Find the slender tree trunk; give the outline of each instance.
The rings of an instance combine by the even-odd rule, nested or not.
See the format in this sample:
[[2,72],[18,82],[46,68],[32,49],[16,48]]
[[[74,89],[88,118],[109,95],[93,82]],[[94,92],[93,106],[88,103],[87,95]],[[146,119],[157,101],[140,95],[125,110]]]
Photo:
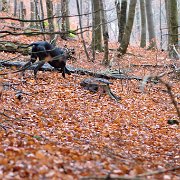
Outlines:
[[61,6],[62,20],[62,32],[64,32],[64,34],[61,35],[61,38],[66,40],[67,39],[67,35],[69,34],[65,34],[65,32],[68,32],[70,28],[69,19],[67,16],[69,15],[69,11],[68,2],[70,1],[66,0],[61,0]]
[[89,16],[90,10],[90,1],[88,0],[86,2],[86,7],[84,11],[84,13],[88,14],[85,19],[86,19],[86,24],[85,24],[88,28],[88,32],[87,30],[86,34],[89,39],[90,33],[90,27],[89,29],[90,23],[90,14]]
[[88,54],[86,46],[83,35],[82,26],[81,18],[80,13],[80,11],[79,0],[76,0],[76,2],[78,13],[79,17],[78,15],[79,19],[79,22],[81,34],[81,37],[83,44],[87,59],[90,60],[89,54]]
[[[39,1],[38,0],[34,0],[35,4],[35,14],[36,20],[40,20],[41,19],[40,14],[40,12],[38,8],[39,8]],[[36,25],[37,28],[41,27],[40,28],[43,33],[45,30],[44,22],[37,22]],[[43,9],[42,0],[40,0],[40,2],[41,12],[44,18],[44,13],[42,7]],[[45,35],[43,35],[44,39],[45,41]]]
[[102,23],[103,39],[104,41],[104,57],[102,63],[103,64],[106,66],[110,65],[109,64],[109,54],[108,41],[109,37],[108,32],[107,21],[106,14],[104,10],[104,8],[105,10],[104,5],[102,0],[99,0],[100,2],[101,11]]
[[[57,2],[56,7],[56,14],[57,16],[61,16],[61,3],[59,2]],[[61,18],[58,18],[56,24],[57,22],[58,30],[61,31]]]
[[[35,20],[35,11],[34,2],[30,2],[30,8],[31,16],[31,20]],[[30,25],[32,27],[34,27],[35,23],[33,22],[31,22]]]
[[[178,44],[178,16],[177,5],[177,1],[175,0],[170,0],[172,1],[165,0],[166,10],[167,21],[168,31],[168,46],[169,54],[171,58],[177,58],[178,60],[178,56],[177,54],[174,50],[175,47],[176,48]],[[174,47],[173,46],[174,44]]]
[[[66,5],[65,0],[61,0],[61,6],[62,20],[62,26],[61,24],[62,28],[61,30],[64,32],[66,31],[65,16],[66,14],[65,15],[66,7],[65,8]],[[64,36],[65,36],[65,35],[64,34]]]
[[[38,0],[34,0],[35,6],[35,16],[36,20],[39,20],[40,19],[39,15],[38,6],[38,2],[39,4]],[[40,27],[40,23],[38,22],[36,22],[36,27],[39,28]]]
[[[44,1],[40,0],[40,7],[41,11],[40,15],[40,19],[44,19],[44,13],[43,2]],[[43,21],[41,24],[43,30],[45,30],[45,25]]]
[[68,18],[69,14],[69,0],[66,0],[66,17],[67,15],[66,20],[66,30],[69,31],[70,30],[70,26],[69,17]]
[[16,16],[17,14],[17,0],[14,0],[14,14],[12,15]]
[[146,18],[145,5],[145,1],[144,0],[140,0],[140,4],[141,18],[141,40],[140,47],[144,48],[145,46],[146,48]]
[[146,0],[146,6],[147,22],[148,26],[149,38],[149,45],[148,49],[153,49],[157,47],[156,43],[156,39],[154,27],[154,23],[152,9],[152,0]]
[[[20,3],[20,15],[21,19],[25,19],[26,13],[26,7],[25,9],[24,4],[22,0]],[[21,22],[21,26],[24,27],[24,22]]]
[[130,40],[130,38],[132,30],[134,19],[135,15],[135,11],[137,0],[131,0],[129,6],[129,10],[127,22],[125,29],[125,33],[124,33],[122,41],[119,48],[118,47],[118,51],[121,53],[118,55],[124,55],[126,53]]
[[170,0],[172,1],[165,0],[166,6],[167,23],[168,27],[168,44],[175,45],[179,44],[178,43],[178,16],[177,5],[177,1],[175,0]]
[[[47,15],[47,17],[53,17],[53,5],[51,0],[46,0]],[[53,33],[54,31],[54,27],[53,18],[49,19],[48,18],[49,30],[49,31]],[[50,41],[56,43],[54,41],[55,37],[54,33],[53,35],[52,33],[50,36]]]
[[122,0],[121,3],[121,8],[120,5],[119,1],[120,0],[116,1],[116,7],[118,20],[119,34],[118,38],[118,42],[121,43],[124,33],[126,23],[126,19],[127,13],[126,15],[127,11],[127,0]]
[[102,51],[102,35],[101,24],[100,26],[101,22],[101,15],[100,4],[98,0],[92,0],[92,4],[93,18],[92,17],[93,21],[93,28],[92,43],[92,48],[96,50]]

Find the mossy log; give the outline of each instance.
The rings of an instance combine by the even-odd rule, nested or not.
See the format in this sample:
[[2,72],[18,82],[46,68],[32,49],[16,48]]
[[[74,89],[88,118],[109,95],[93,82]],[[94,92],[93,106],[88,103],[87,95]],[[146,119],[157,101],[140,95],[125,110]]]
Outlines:
[[21,53],[22,55],[26,55],[30,54],[31,50],[31,48],[24,48],[29,44],[24,44],[16,42],[4,41],[0,41],[0,51],[8,52],[13,53]]

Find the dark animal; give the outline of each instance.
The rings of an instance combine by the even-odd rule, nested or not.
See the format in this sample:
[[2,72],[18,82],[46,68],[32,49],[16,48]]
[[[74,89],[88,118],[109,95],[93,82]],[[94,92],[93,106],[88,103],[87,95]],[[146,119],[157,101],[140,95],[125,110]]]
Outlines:
[[66,67],[66,63],[67,59],[71,58],[72,55],[68,52],[67,48],[60,48],[56,47],[49,43],[45,41],[38,41],[40,42],[35,42],[27,46],[28,47],[32,46],[31,59],[31,60],[22,67],[23,75],[24,73],[24,71],[34,63],[35,63],[37,59],[39,59],[39,63],[38,61],[36,68],[34,70],[34,77],[36,78],[38,70],[43,66],[45,62],[49,63],[52,66],[60,72],[61,72],[63,77],[65,78],[65,74],[71,74],[69,70]]

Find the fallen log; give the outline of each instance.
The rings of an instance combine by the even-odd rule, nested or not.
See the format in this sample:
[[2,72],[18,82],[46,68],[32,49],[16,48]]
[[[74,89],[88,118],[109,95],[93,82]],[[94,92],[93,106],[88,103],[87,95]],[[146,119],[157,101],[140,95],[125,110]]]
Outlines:
[[80,84],[83,88],[92,92],[97,93],[95,92],[100,92],[100,94],[99,99],[102,94],[106,94],[110,96],[113,99],[117,101],[119,101],[121,98],[115,95],[111,90],[109,85],[112,84],[113,84],[113,83],[105,79],[101,78],[87,78],[83,80]]
[[8,52],[13,53],[19,53],[23,55],[29,55],[31,51],[31,49],[29,48],[24,48],[29,44],[24,44],[16,42],[16,43],[8,41],[0,41],[0,51]]
[[[76,68],[72,66],[66,65],[68,66],[66,66],[71,73],[74,73],[82,75],[88,75],[99,78],[112,79],[117,79],[136,80],[140,81],[144,79],[143,78],[135,76],[128,76],[124,74],[120,73],[121,74],[116,73],[116,74],[107,73],[106,71],[102,72],[95,72],[91,70],[80,68]],[[14,67],[18,68],[18,69],[22,67],[26,62],[22,62],[18,61],[14,62],[6,61],[0,61],[0,67]],[[46,63],[47,64],[44,64],[40,70],[43,71],[56,71],[53,67]],[[33,69],[37,66],[34,64],[29,68],[27,69],[31,70],[35,70]],[[11,72],[10,72],[8,73],[13,73]],[[1,72],[0,74],[1,76]]]

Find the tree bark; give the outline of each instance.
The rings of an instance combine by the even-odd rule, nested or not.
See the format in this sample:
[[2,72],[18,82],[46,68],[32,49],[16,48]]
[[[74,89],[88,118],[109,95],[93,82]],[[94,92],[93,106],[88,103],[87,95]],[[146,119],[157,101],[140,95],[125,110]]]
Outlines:
[[[46,0],[47,15],[47,17],[53,17],[53,9],[53,5],[51,0]],[[53,18],[52,19],[48,19],[49,29],[50,32],[54,32],[55,27],[54,29],[54,27]],[[50,37],[50,41],[53,42],[55,42],[53,40],[55,39],[55,35],[53,34],[51,34]]]
[[140,0],[140,5],[141,19],[141,38],[140,47],[144,48],[145,46],[146,48],[146,18],[145,5],[145,1],[144,0]]
[[86,46],[83,35],[82,28],[82,24],[81,20],[80,11],[79,0],[76,0],[76,3],[79,17],[79,22],[81,34],[81,37],[84,48],[86,55],[87,59],[90,60],[90,59]]
[[152,0],[146,0],[146,6],[147,22],[148,26],[149,38],[149,45],[148,49],[153,49],[157,47],[156,43],[156,39],[154,27],[154,23],[152,9]]
[[17,0],[14,0],[14,14],[12,15],[16,16],[17,14]]
[[129,11],[127,23],[125,29],[125,33],[124,33],[122,41],[119,48],[118,47],[118,51],[121,53],[118,55],[124,55],[126,53],[130,40],[130,38],[132,30],[134,20],[135,12],[135,11],[137,0],[131,0],[129,6]]
[[101,22],[101,11],[100,4],[98,0],[92,0],[92,12],[93,10],[92,14],[93,18],[92,16],[93,21],[92,24],[93,24],[92,37],[92,47],[95,51],[96,50],[102,51],[102,35],[101,24],[100,26]]
[[167,19],[168,33],[168,47],[169,45],[168,49],[170,50],[170,54],[172,54],[171,57],[175,57],[176,59],[175,55],[176,56],[173,52],[172,44],[173,45],[177,46],[178,44],[178,16],[177,5],[177,1],[175,0],[170,0],[172,1],[166,0],[165,0],[166,10]]
[[[31,20],[35,20],[35,9],[34,2],[30,2],[30,8],[31,16]],[[34,27],[35,25],[34,21],[33,23],[32,21],[30,24],[31,27]]]
[[121,2],[121,6],[120,8],[120,4],[119,0],[116,2],[116,8],[118,20],[119,34],[118,38],[118,42],[121,43],[122,41],[122,39],[123,37],[126,24],[127,17],[126,19],[127,13],[127,0],[122,0]]
[[105,11],[103,10],[105,10],[104,5],[102,0],[100,0],[101,14],[102,20],[101,18],[102,24],[103,37],[104,45],[104,55],[102,63],[103,64],[106,66],[110,65],[109,64],[109,52],[108,41],[109,37],[108,32],[107,20]]
[[[62,19],[62,23],[61,28],[62,26],[62,32],[68,32],[70,29],[69,17],[67,17],[69,14],[69,9],[68,0],[61,0],[61,7]],[[69,34],[65,34],[65,33],[61,35],[61,38],[66,40],[68,35]]]

